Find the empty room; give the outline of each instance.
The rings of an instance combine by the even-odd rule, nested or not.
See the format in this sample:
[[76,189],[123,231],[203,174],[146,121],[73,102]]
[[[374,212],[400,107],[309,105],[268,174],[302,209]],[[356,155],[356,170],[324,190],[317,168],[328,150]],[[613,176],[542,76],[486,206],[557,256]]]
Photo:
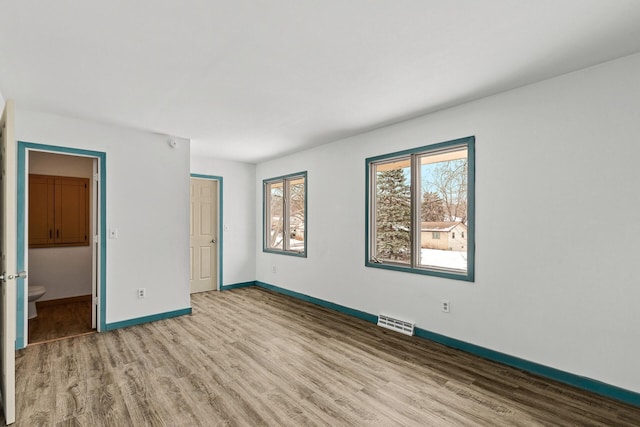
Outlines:
[[0,87],[2,159],[1,295],[0,338],[2,422],[6,425],[150,426],[425,426],[640,425],[640,274],[635,267],[640,235],[638,186],[640,174],[640,2],[633,0],[544,0],[530,3],[505,0],[336,0],[26,1],[0,3]]

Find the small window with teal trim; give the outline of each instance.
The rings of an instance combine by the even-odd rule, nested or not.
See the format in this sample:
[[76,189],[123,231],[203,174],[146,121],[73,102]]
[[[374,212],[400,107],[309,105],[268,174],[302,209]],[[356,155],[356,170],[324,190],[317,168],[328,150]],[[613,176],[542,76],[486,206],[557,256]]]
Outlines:
[[307,172],[301,172],[284,176],[263,180],[263,202],[264,214],[263,251],[268,252],[306,257],[307,249],[306,243],[307,239],[306,219],[307,213]]
[[374,157],[366,159],[367,213],[366,266],[470,281],[474,281],[474,268],[475,246],[474,236],[475,190],[475,136],[458,139]]

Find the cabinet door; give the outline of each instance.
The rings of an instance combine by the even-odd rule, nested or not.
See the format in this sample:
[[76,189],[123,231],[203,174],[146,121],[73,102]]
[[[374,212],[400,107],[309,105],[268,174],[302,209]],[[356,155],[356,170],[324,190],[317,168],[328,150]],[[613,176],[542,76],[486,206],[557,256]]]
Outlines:
[[54,238],[57,245],[79,245],[88,244],[89,231],[88,216],[88,208],[89,204],[88,193],[88,179],[78,178],[69,178],[59,177],[55,179],[55,234]]
[[89,244],[89,179],[83,178],[59,177],[30,174],[29,179],[29,247],[81,246]]
[[50,245],[54,243],[54,180],[52,177],[37,175],[29,175],[29,246],[34,247]]

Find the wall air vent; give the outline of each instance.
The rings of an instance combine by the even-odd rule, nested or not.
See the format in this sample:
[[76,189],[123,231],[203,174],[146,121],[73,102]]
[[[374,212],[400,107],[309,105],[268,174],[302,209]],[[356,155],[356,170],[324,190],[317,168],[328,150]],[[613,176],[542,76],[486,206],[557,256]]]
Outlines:
[[378,317],[378,321],[377,325],[387,329],[393,330],[410,336],[414,335],[414,323],[409,322],[397,319],[391,317],[386,315],[380,314]]

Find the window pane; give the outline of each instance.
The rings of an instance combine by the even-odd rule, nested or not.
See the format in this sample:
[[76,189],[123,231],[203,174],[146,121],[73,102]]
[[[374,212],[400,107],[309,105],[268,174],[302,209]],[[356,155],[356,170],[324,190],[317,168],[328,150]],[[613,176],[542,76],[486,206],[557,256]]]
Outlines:
[[283,239],[284,219],[283,215],[284,211],[283,198],[283,193],[284,187],[282,181],[267,184],[267,194],[269,198],[269,209],[267,221],[268,230],[269,230],[267,237],[268,238],[267,245],[268,248],[274,248],[283,249]]
[[289,182],[289,249],[295,251],[304,252],[305,210],[305,185],[304,178],[295,178]]
[[305,171],[298,173],[264,180],[264,204],[263,209],[264,215],[263,244],[263,250],[269,252],[297,256],[306,257],[306,185],[307,175]]
[[367,213],[367,258],[364,265],[371,267],[429,275],[460,280],[474,281],[475,265],[474,217],[475,193],[475,136],[458,139],[373,157],[366,159],[368,200]]
[[375,236],[373,240],[375,244],[372,254],[380,261],[386,261],[410,264],[411,260],[411,176],[410,157],[373,165],[375,180]]
[[464,237],[467,229],[467,188],[468,166],[467,151],[466,147],[459,149],[419,156],[421,192],[422,196],[420,211],[421,232],[419,233],[421,253],[419,263],[422,266],[460,270],[467,271],[467,243]]

